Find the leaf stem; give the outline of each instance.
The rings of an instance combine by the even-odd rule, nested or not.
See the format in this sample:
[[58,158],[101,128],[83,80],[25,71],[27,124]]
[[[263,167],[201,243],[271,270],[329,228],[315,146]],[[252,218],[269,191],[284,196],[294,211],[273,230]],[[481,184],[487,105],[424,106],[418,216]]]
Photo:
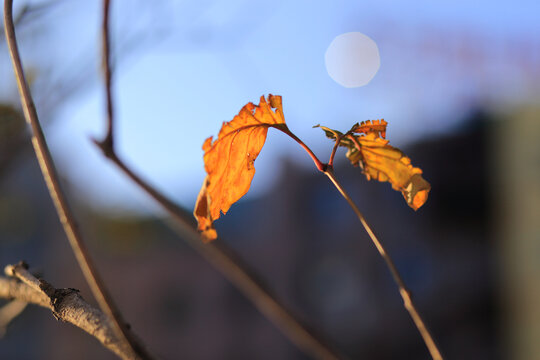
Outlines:
[[[331,181],[343,197],[349,204],[355,213],[377,249],[389,269],[394,280],[398,287],[401,296],[404,302],[404,306],[409,313],[422,337],[431,355],[434,360],[443,360],[442,356],[430,332],[424,322],[412,299],[410,291],[406,287],[404,282],[392,259],[381,242],[377,237],[352,199],[338,181],[333,171],[333,160],[341,139],[348,134],[344,134],[337,137],[328,164],[323,164],[316,156],[306,144],[295,135],[285,126],[274,127],[291,137],[305,149],[313,160],[318,170],[324,173]],[[353,137],[352,141],[357,141]]]
[[315,164],[318,170],[324,173],[328,165],[321,162],[309,147],[300,139],[293,133],[289,130],[287,126],[282,126],[285,124],[281,124],[278,126],[271,126],[281,131],[290,137],[298,143],[308,154],[311,158]]
[[34,103],[24,73],[16,39],[12,15],[13,0],[4,0],[4,25],[7,43],[12,61],[25,118],[32,130],[32,144],[51,197],[53,201],[59,218],[79,265],[88,284],[101,309],[111,318],[115,331],[129,343],[135,353],[142,358],[148,359],[152,358],[146,351],[143,346],[136,341],[129,331],[119,311],[105,287],[103,282],[99,276],[96,268],[85,245],[81,234],[78,229],[75,217],[69,206],[67,199],[61,187],[57,171],[40,124]]
[[404,306],[409,313],[422,337],[433,359],[438,360],[442,360],[442,356],[430,332],[427,328],[423,320],[412,299],[410,291],[406,288],[405,284],[394,263],[390,256],[381,242],[377,237],[356,205],[335,176],[332,167],[328,167],[324,172],[332,182],[337,189],[353,210],[374,244],[390,271],[393,278],[399,289],[400,294],[404,302]]
[[343,137],[343,135],[339,135],[336,140],[332,150],[328,164],[329,167],[333,167],[334,158],[340,142]]

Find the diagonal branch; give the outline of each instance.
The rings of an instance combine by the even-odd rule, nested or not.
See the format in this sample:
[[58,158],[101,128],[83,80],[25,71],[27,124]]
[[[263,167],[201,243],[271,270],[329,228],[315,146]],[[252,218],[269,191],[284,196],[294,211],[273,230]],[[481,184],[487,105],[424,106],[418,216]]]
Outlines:
[[11,300],[11,301],[0,308],[0,339],[6,334],[8,325],[26,309],[27,303],[16,299]]
[[63,227],[79,265],[101,309],[112,319],[113,327],[118,333],[120,338],[124,338],[132,349],[142,358],[151,358],[145,348],[135,340],[129,331],[118,309],[114,304],[95,268],[78,229],[74,215],[70,208],[65,195],[61,187],[56,168],[44,136],[30,91],[24,73],[16,39],[12,15],[12,0],[4,0],[4,21],[5,33],[19,91],[25,118],[32,130],[32,143],[45,181]]
[[109,317],[99,310],[88,304],[76,289],[56,289],[46,281],[35,278],[22,264],[6,266],[6,274],[12,278],[0,277],[0,298],[13,300],[11,303],[34,304],[51,310],[56,319],[76,326],[93,336],[106,348],[122,359],[130,360],[139,358],[122,338],[118,337],[114,329],[114,324]]
[[356,205],[335,176],[331,167],[328,167],[324,173],[332,182],[336,188],[352,208],[361,223],[389,269],[394,280],[398,288],[406,309],[409,313],[422,337],[431,355],[434,360],[443,360],[442,356],[431,334],[412,300],[411,294],[404,282],[392,259],[381,242],[377,237]]
[[203,243],[201,236],[198,232],[191,213],[178,206],[136,174],[120,159],[112,149],[103,148],[103,143],[94,141],[102,150],[105,156],[111,160],[126,175],[146,192],[165,209],[175,222],[177,226],[173,228],[181,238],[204,258],[246,296],[260,312],[288,337],[290,341],[307,354],[311,355],[318,359],[338,359],[343,357],[336,352],[310,331],[283,306],[275,297],[238,258],[233,251],[217,240],[207,244]]
[[[379,240],[354,202],[337,179],[333,171],[333,163],[335,154],[341,140],[346,137],[350,136],[350,132],[341,135],[335,134],[336,138],[328,164],[322,164],[306,144],[305,144],[291,132],[281,130],[286,134],[290,136],[302,146],[308,153],[315,163],[318,169],[326,175],[354,211],[381,256],[385,262],[398,288],[404,303],[404,307],[408,311],[416,326],[425,344],[434,360],[441,360],[443,359],[439,349],[412,299],[412,297],[393,261],[380,240]],[[359,148],[361,147],[356,138],[351,137],[351,140],[355,142]]]
[[28,270],[28,266],[25,262],[21,262],[15,265],[9,265],[5,267],[4,271],[6,275],[17,278],[37,292],[44,291],[41,287],[40,280],[33,276]]
[[175,221],[177,225],[174,229],[179,235],[184,240],[241,291],[258,309],[265,316],[279,328],[293,343],[303,351],[319,359],[334,359],[343,358],[326,345],[297,320],[244,265],[240,261],[236,255],[223,244],[216,243],[204,244],[197,230],[192,214],[173,202],[130,169],[117,155],[114,148],[114,119],[111,83],[112,74],[110,66],[110,44],[108,20],[108,12],[109,0],[104,0],[103,43],[103,59],[107,108],[107,133],[103,141],[93,141],[102,151],[105,157],[112,161],[119,169],[163,207]]

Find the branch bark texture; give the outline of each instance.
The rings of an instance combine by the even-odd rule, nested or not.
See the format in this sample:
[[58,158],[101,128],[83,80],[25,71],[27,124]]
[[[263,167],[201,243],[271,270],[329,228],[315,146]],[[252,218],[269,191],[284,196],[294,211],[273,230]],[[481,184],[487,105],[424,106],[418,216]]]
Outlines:
[[65,288],[57,289],[47,282],[36,278],[27,271],[16,266],[7,266],[6,273],[13,277],[6,277],[0,276],[0,298],[21,301],[49,309],[57,320],[71,324],[83,330],[94,337],[104,346],[122,359],[130,360],[139,358],[123,339],[118,337],[114,329],[114,325],[108,316],[85,301],[76,289]]

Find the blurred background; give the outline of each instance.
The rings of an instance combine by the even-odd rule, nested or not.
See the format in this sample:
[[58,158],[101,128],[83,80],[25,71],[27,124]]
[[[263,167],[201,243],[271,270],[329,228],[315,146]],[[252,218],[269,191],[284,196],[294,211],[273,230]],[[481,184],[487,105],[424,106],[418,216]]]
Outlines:
[[[338,152],[335,171],[393,257],[444,354],[448,359],[540,359],[540,146],[535,136],[540,133],[540,5],[537,1],[487,2],[380,1],[371,3],[348,1],[151,1],[115,1],[112,14],[118,147],[127,162],[173,199],[191,210],[205,175],[201,147],[205,138],[214,134],[247,103],[269,93],[282,95],[287,124],[325,161],[333,144],[312,126],[318,123],[345,131],[358,121],[383,118],[388,121],[387,139],[405,151],[433,187],[427,202],[416,214],[387,183],[370,182]],[[165,215],[150,199],[103,158],[89,139],[104,136],[104,99],[100,69],[101,2],[16,0],[15,8],[18,40],[38,111],[58,167],[93,256],[125,317],[150,348],[164,359],[300,359],[306,358],[218,273],[171,232]],[[350,208],[297,144],[270,130],[266,146],[257,160],[252,190],[216,223],[222,241],[234,248],[295,314],[352,359],[429,359],[429,355],[408,314],[388,271]],[[65,239],[30,147],[28,130],[23,120],[3,33],[0,37],[0,267],[23,259],[55,286],[78,288],[88,301],[94,302]],[[114,359],[94,339],[70,325],[59,323],[44,309],[30,307],[10,324],[0,343],[0,359]],[[371,38],[379,50],[380,68],[368,85],[349,89],[332,80],[325,65],[325,53],[336,36],[357,31]]]

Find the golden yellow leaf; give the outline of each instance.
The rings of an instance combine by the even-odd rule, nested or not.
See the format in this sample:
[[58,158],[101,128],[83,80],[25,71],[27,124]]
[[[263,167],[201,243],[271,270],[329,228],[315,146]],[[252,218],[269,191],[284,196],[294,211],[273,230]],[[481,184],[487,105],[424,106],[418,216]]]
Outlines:
[[356,124],[351,128],[350,132],[355,133],[362,133],[366,134],[374,132],[384,139],[386,136],[386,130],[387,122],[383,119],[378,120],[372,120],[374,121],[369,120],[361,122],[360,124]]
[[[368,180],[373,179],[383,182],[390,182],[393,189],[401,192],[409,206],[415,210],[419,208],[426,202],[431,185],[421,177],[422,169],[411,166],[411,160],[399,149],[388,145],[389,141],[384,139],[386,132],[386,121],[382,120],[368,121],[356,124],[346,134],[321,126],[328,137],[335,140],[340,139],[339,145],[348,148],[347,157],[354,166],[360,166]],[[359,135],[356,133],[364,133]]]
[[217,234],[212,223],[219,218],[221,213],[226,214],[232,204],[239,200],[249,189],[255,172],[254,163],[265,142],[269,127],[286,127],[282,109],[282,103],[281,96],[268,95],[268,101],[262,95],[258,106],[248,102],[230,122],[224,122],[216,140],[212,142],[212,136],[203,143],[205,169],[207,174],[195,206],[194,214],[198,222],[198,228],[208,241],[215,239]]

